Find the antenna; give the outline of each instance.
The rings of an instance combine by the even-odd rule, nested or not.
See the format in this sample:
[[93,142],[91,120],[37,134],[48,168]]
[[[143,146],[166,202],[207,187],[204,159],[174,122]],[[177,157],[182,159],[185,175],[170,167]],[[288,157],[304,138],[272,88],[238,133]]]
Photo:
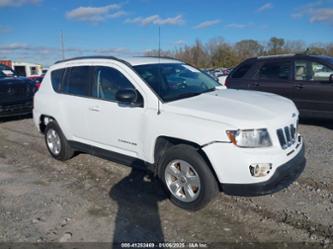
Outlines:
[[65,57],[64,44],[64,40],[63,33],[61,30],[61,44],[62,58],[64,61]]
[[[160,64],[161,51],[160,34],[160,24],[158,27],[158,60],[159,68],[158,66],[159,70],[159,77],[162,79],[161,75]],[[158,98],[158,108],[157,115],[160,115],[161,114],[160,107],[160,101]],[[158,85],[158,89],[159,93],[157,94],[161,94],[161,81]]]

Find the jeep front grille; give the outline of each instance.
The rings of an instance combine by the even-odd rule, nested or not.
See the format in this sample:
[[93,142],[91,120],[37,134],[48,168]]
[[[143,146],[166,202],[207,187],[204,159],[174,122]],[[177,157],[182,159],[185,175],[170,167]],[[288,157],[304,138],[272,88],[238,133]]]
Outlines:
[[297,134],[295,126],[292,123],[291,125],[277,130],[277,134],[280,144],[283,149],[286,149],[291,146],[296,142],[296,138]]

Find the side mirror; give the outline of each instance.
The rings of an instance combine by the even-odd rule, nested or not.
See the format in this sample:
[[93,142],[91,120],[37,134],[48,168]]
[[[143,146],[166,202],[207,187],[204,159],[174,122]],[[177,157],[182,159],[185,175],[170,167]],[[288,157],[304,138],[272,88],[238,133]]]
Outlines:
[[135,107],[142,107],[143,105],[143,101],[141,96],[136,90],[132,89],[122,89],[117,92],[115,98],[116,96],[116,100],[120,103],[118,104],[129,105]]

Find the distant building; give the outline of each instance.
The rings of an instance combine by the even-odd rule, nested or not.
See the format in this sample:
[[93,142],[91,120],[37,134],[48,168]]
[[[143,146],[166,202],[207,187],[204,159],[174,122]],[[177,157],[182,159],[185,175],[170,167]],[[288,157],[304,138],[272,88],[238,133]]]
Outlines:
[[3,64],[8,66],[12,68],[17,74],[17,75],[22,76],[28,77],[33,76],[38,76],[42,75],[43,71],[43,69],[42,65],[38,64],[22,62],[18,62],[9,60],[0,60],[0,64]]

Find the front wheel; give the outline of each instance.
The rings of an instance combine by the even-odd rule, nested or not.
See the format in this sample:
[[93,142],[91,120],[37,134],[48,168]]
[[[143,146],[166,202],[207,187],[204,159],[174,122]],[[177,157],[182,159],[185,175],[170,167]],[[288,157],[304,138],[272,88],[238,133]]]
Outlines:
[[211,169],[207,163],[198,152],[195,148],[187,145],[176,145],[169,149],[164,156],[160,165],[159,175],[170,197],[170,200],[176,205],[184,209],[195,211],[202,208],[210,202],[218,193],[218,187],[217,182],[213,174]]

